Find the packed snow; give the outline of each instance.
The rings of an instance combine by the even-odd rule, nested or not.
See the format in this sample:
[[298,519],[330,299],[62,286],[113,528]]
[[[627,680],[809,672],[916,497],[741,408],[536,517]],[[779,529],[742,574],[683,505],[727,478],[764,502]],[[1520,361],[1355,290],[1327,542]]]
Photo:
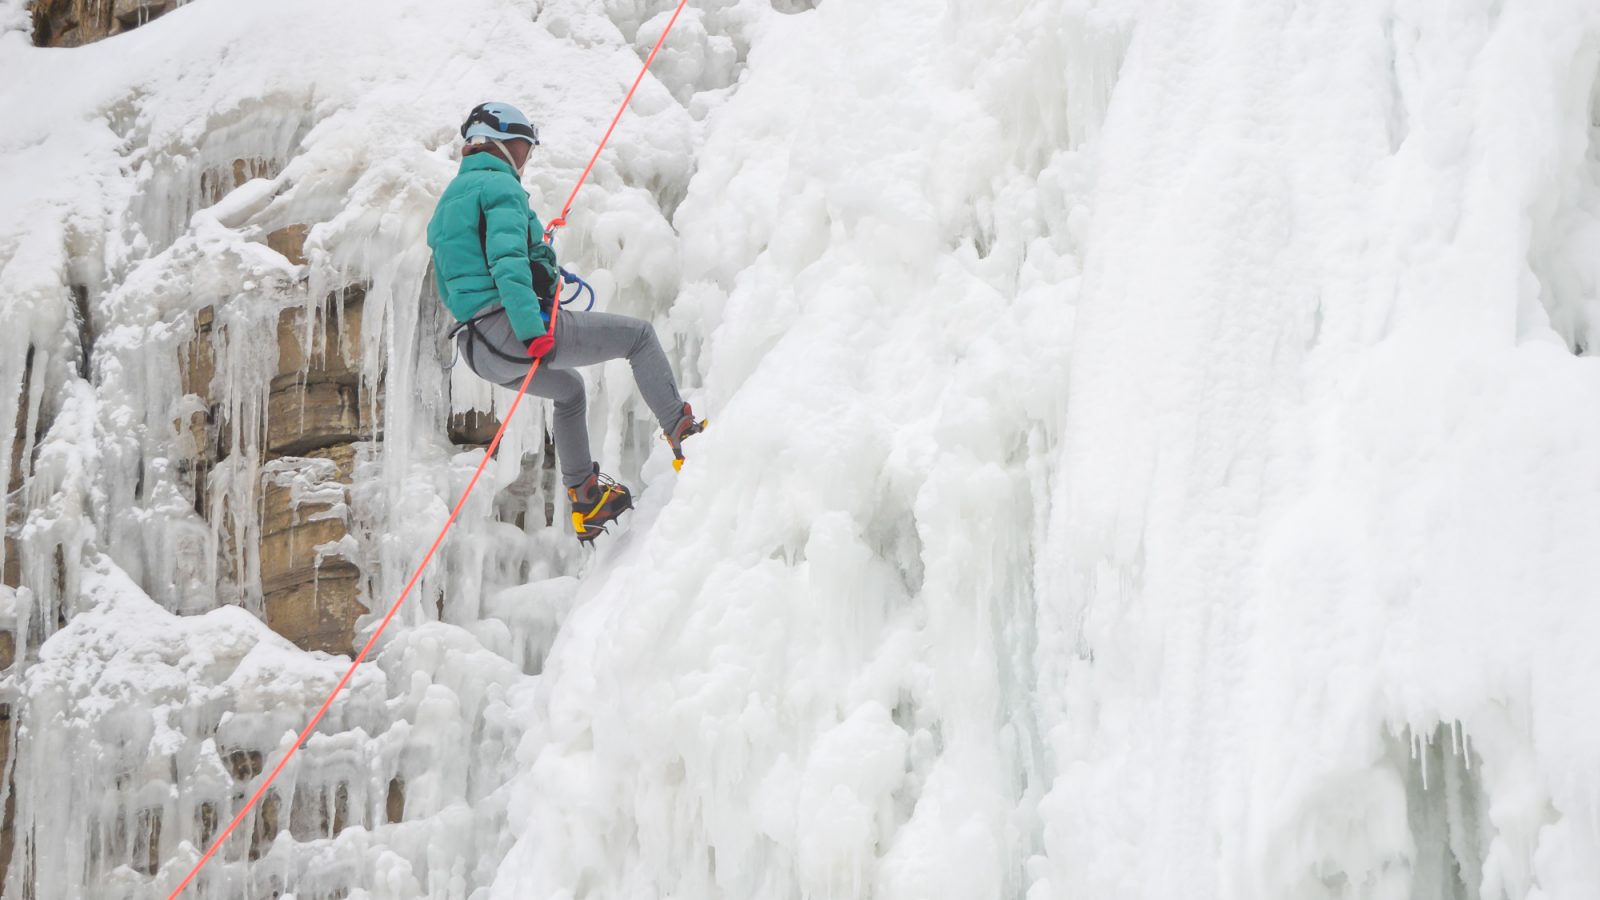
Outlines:
[[[1589,1],[1268,0],[1244,6],[1171,0],[691,0],[556,243],[565,265],[592,277],[607,310],[651,319],[709,428],[678,475],[622,363],[589,373],[596,458],[639,493],[639,507],[589,555],[557,524],[511,514],[543,485],[545,406],[526,403],[430,573],[322,725],[187,895],[199,898],[1127,898],[1524,900],[1600,897],[1600,604],[1600,368],[1600,8]],[[422,230],[456,163],[462,113],[489,98],[528,109],[543,138],[524,183],[545,219],[557,212],[674,5],[670,0],[196,1],[131,32],[72,51],[33,48],[22,0],[0,1],[0,421],[25,423],[0,449],[26,461],[22,488],[0,500],[23,586],[0,591],[19,659],[0,684],[14,724],[9,786],[17,836],[5,896],[159,898],[171,892],[327,695],[349,660],[300,650],[264,626],[255,510],[269,484],[352,534],[316,552],[355,561],[366,585],[362,641],[412,573],[484,452],[448,442],[450,412],[504,412],[513,396],[450,364]],[[261,431],[280,315],[357,284],[367,298],[350,360],[379,403],[346,492],[328,459],[267,459]],[[199,484],[182,468],[190,412],[179,363],[197,336],[210,342],[227,457]],[[265,245],[267,233],[311,223],[303,266]],[[336,322],[304,314],[303,356]],[[251,177],[218,191],[238,159]]]

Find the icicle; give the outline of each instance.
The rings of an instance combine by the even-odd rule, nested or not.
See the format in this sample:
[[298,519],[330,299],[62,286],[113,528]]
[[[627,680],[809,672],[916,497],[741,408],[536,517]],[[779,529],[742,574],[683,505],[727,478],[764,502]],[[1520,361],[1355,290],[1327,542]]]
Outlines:
[[1431,744],[1431,738],[1429,733],[1424,730],[1413,733],[1417,746],[1417,757],[1420,761],[1421,767],[1421,778],[1424,791],[1429,790],[1429,773],[1428,766]]

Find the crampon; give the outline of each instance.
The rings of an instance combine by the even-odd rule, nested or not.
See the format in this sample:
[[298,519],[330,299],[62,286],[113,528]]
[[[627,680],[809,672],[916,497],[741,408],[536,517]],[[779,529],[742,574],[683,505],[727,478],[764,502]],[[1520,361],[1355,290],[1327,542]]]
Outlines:
[[632,507],[631,494],[625,486],[599,472],[597,463],[592,474],[578,487],[567,489],[572,508],[571,517],[577,539],[583,543],[590,543],[607,530],[606,526]]

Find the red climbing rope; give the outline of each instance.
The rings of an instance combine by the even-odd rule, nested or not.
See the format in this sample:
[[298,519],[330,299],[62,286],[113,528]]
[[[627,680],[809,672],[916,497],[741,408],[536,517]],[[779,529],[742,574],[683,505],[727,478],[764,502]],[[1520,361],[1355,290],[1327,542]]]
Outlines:
[[[459,515],[500,442],[543,358],[534,360],[504,418],[467,485],[444,525],[400,594],[339,681],[284,756],[167,899],[176,900],[204,866],[248,815],[289,761],[307,741],[336,698],[345,687],[400,609],[404,601],[417,583]],[[545,235],[546,242],[553,240],[555,230],[564,226],[578,193],[585,182],[657,55],[689,0],[680,0],[665,28],[653,47],[558,216],[551,221]],[[560,308],[561,279],[557,279],[553,301],[552,326]]]

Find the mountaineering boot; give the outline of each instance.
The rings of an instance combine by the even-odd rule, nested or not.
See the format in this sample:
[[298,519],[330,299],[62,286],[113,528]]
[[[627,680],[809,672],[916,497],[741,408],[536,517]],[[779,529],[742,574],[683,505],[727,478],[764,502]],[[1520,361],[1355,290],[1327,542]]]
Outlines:
[[578,539],[584,543],[591,542],[606,530],[606,524],[618,518],[621,513],[632,508],[631,495],[626,487],[599,472],[599,467],[597,462],[590,476],[577,487],[567,489],[572,507],[572,521]]
[[669,430],[665,432],[665,437],[674,455],[673,465],[675,470],[681,471],[685,458],[682,451],[682,442],[686,437],[703,432],[708,424],[708,420],[697,420],[689,403],[685,402],[678,422]]

